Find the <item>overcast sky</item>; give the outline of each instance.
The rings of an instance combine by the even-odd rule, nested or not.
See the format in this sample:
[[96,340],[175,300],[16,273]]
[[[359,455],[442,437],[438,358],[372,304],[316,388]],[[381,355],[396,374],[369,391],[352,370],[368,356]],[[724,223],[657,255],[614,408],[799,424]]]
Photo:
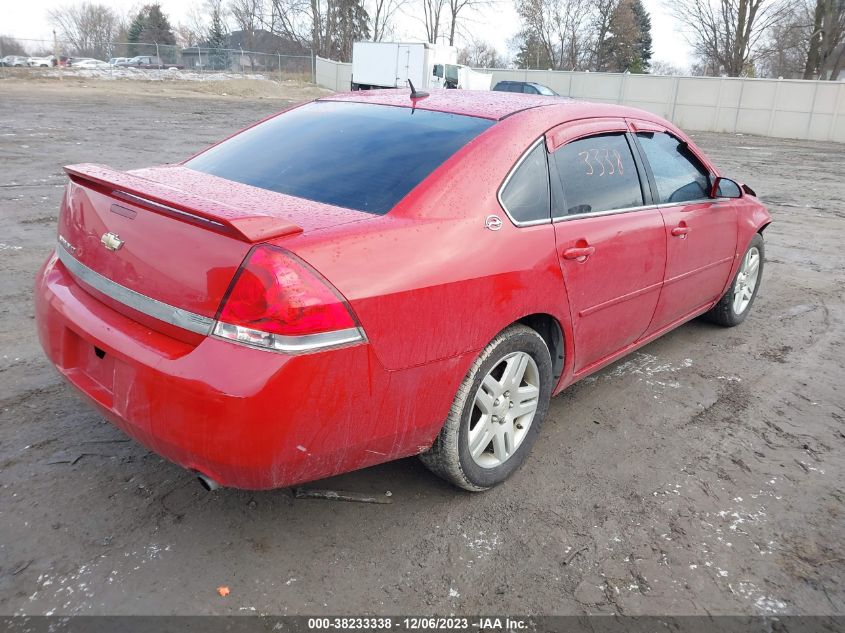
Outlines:
[[[1,33],[24,39],[50,39],[52,27],[47,16],[49,8],[65,5],[67,1],[33,0],[3,0]],[[642,0],[651,15],[654,59],[664,61],[683,68],[689,65],[689,48],[679,32],[677,23],[668,13],[663,0]],[[508,42],[519,30],[519,22],[513,3],[508,0],[499,0],[490,8],[472,17],[472,21],[467,23],[467,30],[473,33],[476,39],[489,41],[502,53],[506,55]],[[189,8],[198,0],[159,0],[174,25],[185,21]],[[424,32],[421,23],[410,15],[401,19],[397,35],[403,40],[419,40]],[[104,3],[121,13],[126,13],[144,3],[143,0],[105,0]]]

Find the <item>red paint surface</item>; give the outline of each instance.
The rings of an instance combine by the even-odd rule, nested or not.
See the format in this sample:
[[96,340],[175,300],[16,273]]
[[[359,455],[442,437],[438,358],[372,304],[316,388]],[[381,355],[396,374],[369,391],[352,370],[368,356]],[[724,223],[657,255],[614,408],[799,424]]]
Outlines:
[[[363,344],[293,357],[196,335],[138,314],[83,285],[52,257],[36,279],[36,314],[42,346],[59,371],[120,428],[166,458],[236,488],[272,488],[320,478],[420,452],[431,444],[444,420],[458,386],[478,352],[503,328],[530,314],[549,314],[565,333],[565,360],[557,391],[710,307],[727,287],[753,234],[771,220],[765,208],[752,196],[670,208],[652,207],[628,213],[519,228],[508,222],[495,193],[520,154],[548,131],[547,147],[554,148],[572,138],[575,130],[625,129],[627,116],[640,128],[668,129],[689,142],[683,133],[657,117],[631,108],[499,93],[447,91],[416,102],[416,107],[502,119],[447,161],[383,217],[284,196],[172,166],[133,171],[129,185],[142,178],[161,202],[196,207],[202,216],[236,223],[258,216],[262,231],[226,235],[121,200],[120,205],[136,212],[134,219],[109,210],[113,201],[101,187],[70,184],[60,219],[59,233],[80,249],[76,258],[104,276],[157,300],[213,318],[235,273],[254,242],[266,241],[296,254],[322,274],[345,298],[368,338]],[[376,91],[330,97],[408,107],[407,91]],[[119,234],[126,246],[111,254],[98,244],[105,231]],[[564,250],[587,246],[596,248],[584,262],[562,258]],[[492,213],[506,220],[500,231],[485,230],[483,221]],[[683,222],[691,229],[683,240],[670,232]],[[297,227],[267,241],[261,237],[288,225]],[[715,175],[719,172],[689,143]],[[107,353],[102,360],[94,352],[94,346]]]

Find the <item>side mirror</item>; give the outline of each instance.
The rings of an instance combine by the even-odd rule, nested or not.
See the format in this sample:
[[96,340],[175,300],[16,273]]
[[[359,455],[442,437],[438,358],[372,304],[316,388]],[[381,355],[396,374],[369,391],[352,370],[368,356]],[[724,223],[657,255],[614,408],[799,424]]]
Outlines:
[[710,198],[741,198],[743,195],[743,191],[739,184],[732,180],[719,176],[714,179],[710,192]]

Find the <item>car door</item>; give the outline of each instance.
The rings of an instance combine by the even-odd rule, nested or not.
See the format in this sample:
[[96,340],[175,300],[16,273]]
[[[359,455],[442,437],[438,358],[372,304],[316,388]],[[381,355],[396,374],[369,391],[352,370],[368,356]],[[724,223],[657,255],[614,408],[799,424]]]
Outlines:
[[722,295],[729,277],[736,249],[737,233],[736,205],[733,200],[725,198],[710,199],[709,194],[712,177],[706,165],[683,140],[664,127],[650,122],[631,121],[656,201],[664,220],[667,258],[663,287],[649,333],[665,328],[704,308]]
[[553,210],[557,252],[569,295],[575,347],[574,369],[576,374],[588,371],[634,343],[644,334],[654,314],[663,280],[666,252],[663,217],[652,201],[647,179],[632,137],[623,119],[591,119],[561,125],[547,134],[553,187]]

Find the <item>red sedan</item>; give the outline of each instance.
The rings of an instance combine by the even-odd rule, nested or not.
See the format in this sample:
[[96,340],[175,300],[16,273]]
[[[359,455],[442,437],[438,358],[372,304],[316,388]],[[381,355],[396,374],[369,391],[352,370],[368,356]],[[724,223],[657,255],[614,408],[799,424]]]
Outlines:
[[539,433],[552,395],[692,318],[703,315],[726,327],[744,321],[759,289],[763,265],[763,231],[772,218],[750,188],[720,176],[718,170],[682,131],[652,114],[632,108],[506,93],[446,91],[411,100],[407,91],[374,91],[326,97],[271,117],[179,164],[122,172],[91,163],[66,167],[70,180],[61,204],[57,247],[38,275],[35,299],[40,340],[54,366],[109,420],[149,448],[196,473],[207,487],[274,489],[416,454],[436,473],[467,490],[484,490],[503,481],[524,461]]

